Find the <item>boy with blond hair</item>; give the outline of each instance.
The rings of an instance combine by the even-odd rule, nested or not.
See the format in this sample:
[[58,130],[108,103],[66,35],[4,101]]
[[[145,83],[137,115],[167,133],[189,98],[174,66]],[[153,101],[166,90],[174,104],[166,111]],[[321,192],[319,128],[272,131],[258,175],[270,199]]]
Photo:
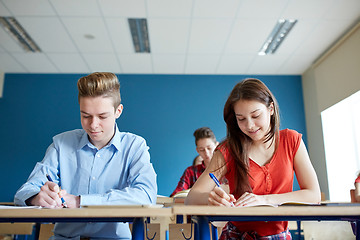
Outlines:
[[[55,136],[52,144],[48,147],[44,159],[36,165],[27,181],[17,192],[14,200],[16,205],[31,205],[52,208],[63,208],[62,197],[69,208],[78,208],[85,205],[118,205],[141,204],[155,204],[157,192],[156,174],[150,161],[149,149],[144,139],[136,135],[119,131],[116,121],[122,113],[123,109],[121,102],[119,81],[114,73],[96,72],[79,79],[77,84],[79,92],[78,99],[79,103],[82,129],[65,132]],[[127,223],[57,223],[54,230],[54,239],[131,239],[131,234]],[[47,174],[54,181],[48,181]]]

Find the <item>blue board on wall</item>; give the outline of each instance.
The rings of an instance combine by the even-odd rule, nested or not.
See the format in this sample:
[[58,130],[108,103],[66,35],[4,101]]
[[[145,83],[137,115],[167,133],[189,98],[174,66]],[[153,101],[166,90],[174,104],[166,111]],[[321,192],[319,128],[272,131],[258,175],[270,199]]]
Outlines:
[[[158,193],[162,195],[169,195],[174,189],[185,168],[191,165],[193,159],[196,155],[193,132],[196,128],[207,126],[212,128],[219,141],[223,139],[226,133],[226,127],[222,118],[223,106],[233,86],[242,79],[249,76],[223,75],[118,75],[121,85],[122,102],[124,106],[123,114],[117,122],[121,131],[133,132],[145,138],[150,148],[151,159],[158,177]],[[26,180],[36,163],[42,160],[47,147],[51,144],[52,136],[62,132],[81,127],[79,113],[76,82],[83,74],[6,74],[3,96],[0,100],[0,130],[2,134],[0,148],[1,156],[0,181],[5,184],[0,185],[1,196],[0,201],[12,201],[14,193]],[[291,128],[303,133],[306,140],[305,123],[301,81],[301,76],[251,76],[256,77],[264,81],[276,96],[280,106],[282,123],[281,128]]]

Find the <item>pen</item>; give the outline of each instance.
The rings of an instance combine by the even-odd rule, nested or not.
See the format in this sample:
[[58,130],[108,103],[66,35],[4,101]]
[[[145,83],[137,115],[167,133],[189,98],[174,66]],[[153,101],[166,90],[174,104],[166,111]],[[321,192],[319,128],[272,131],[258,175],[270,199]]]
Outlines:
[[[209,173],[209,175],[219,188],[221,188],[225,193],[225,190],[221,187],[220,183],[213,173]],[[230,202],[231,206],[233,206],[234,208],[234,206],[233,202]]]
[[[60,197],[62,202],[63,207],[66,208],[67,208],[67,205],[63,197]],[[52,182],[53,182],[50,176],[51,175],[46,174],[47,179]]]

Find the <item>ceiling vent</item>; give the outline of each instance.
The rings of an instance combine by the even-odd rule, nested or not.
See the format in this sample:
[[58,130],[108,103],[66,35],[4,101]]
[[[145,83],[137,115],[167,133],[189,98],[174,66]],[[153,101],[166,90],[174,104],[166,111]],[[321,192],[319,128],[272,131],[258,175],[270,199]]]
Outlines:
[[41,52],[41,50],[38,46],[20,24],[14,17],[0,17],[0,23],[6,32],[8,32],[23,49],[28,52]]
[[147,24],[147,20],[144,18],[129,18],[128,21],[132,37],[135,52],[140,53],[150,53],[150,46],[148,30]]
[[273,30],[263,45],[258,54],[259,55],[261,55],[274,54],[290,31],[294,26],[297,22],[297,20],[292,19],[286,20],[288,19],[279,19]]

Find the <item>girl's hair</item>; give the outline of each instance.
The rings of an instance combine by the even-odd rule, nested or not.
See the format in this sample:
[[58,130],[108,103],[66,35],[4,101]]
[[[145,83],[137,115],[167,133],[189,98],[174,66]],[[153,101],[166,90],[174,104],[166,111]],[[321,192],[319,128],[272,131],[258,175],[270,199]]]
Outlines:
[[234,104],[240,100],[246,100],[257,101],[264,104],[269,109],[273,103],[274,113],[270,119],[270,127],[269,131],[265,136],[264,143],[271,141],[272,145],[275,139],[275,150],[277,149],[278,143],[279,127],[280,123],[279,114],[279,108],[275,98],[271,92],[263,82],[257,79],[249,78],[250,79],[245,79],[235,85],[226,102],[224,108],[224,120],[227,126],[227,136],[225,141],[235,162],[235,169],[231,169],[231,171],[235,171],[235,188],[234,193],[240,195],[247,191],[252,191],[249,182],[248,177],[249,158],[248,154],[249,148],[253,140],[241,131],[238,125],[234,110]]
[[83,77],[78,80],[77,85],[79,93],[78,96],[79,101],[81,97],[97,97],[99,96],[112,98],[115,110],[121,103],[120,88],[120,84],[115,74],[108,72],[95,72],[91,74]]

